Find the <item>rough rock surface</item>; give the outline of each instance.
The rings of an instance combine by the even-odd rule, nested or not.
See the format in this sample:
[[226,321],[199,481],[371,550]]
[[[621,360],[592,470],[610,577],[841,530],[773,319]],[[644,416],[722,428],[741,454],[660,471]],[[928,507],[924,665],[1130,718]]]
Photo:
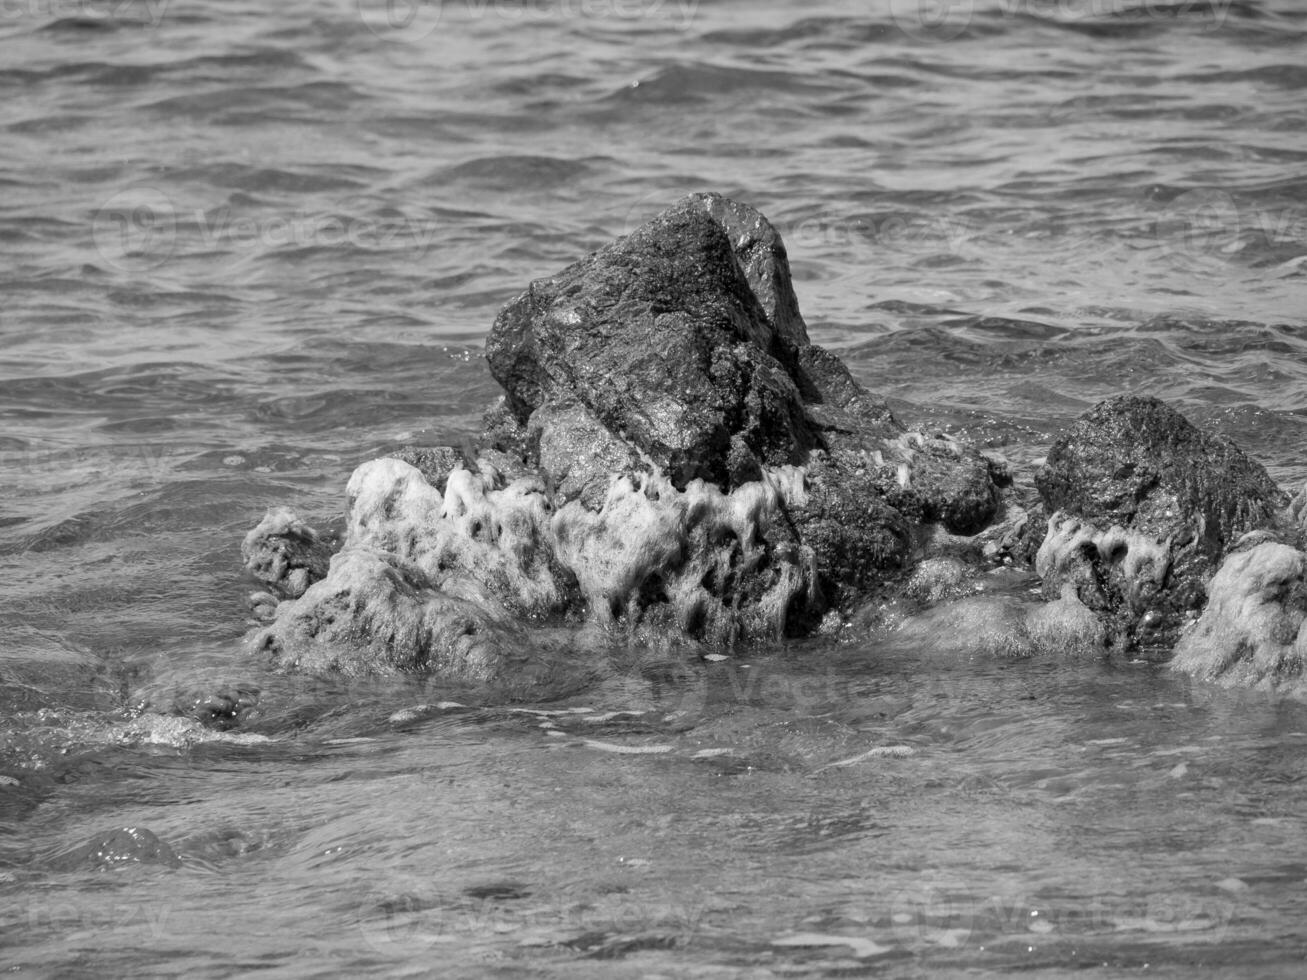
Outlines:
[[269,510],[261,522],[247,534],[242,544],[242,556],[246,569],[255,577],[282,595],[294,598],[303,594],[311,584],[326,574],[332,551],[331,546],[320,538],[316,531],[300,520],[289,507],[277,507]]
[[[487,342],[487,362],[506,395],[486,413],[484,431],[472,447],[409,448],[358,467],[349,482],[347,526],[339,553],[284,507],[270,512],[243,542],[245,565],[277,595],[260,594],[270,622],[253,641],[280,669],[352,674],[433,671],[455,680],[531,686],[568,675],[587,650],[622,644],[728,649],[735,644],[835,630],[856,607],[909,614],[895,629],[946,654],[1099,656],[1109,648],[1168,648],[1179,638],[1174,668],[1221,683],[1307,693],[1307,491],[1290,504],[1262,468],[1227,440],[1207,435],[1155,398],[1120,397],[1095,406],[1058,439],[1034,481],[1013,486],[1007,468],[948,436],[908,431],[835,355],[809,343],[780,236],[759,212],[715,194],[689,196],[632,234],[531,286],[502,310]],[[206,699],[220,725],[240,714],[241,700]],[[1026,599],[1032,562],[1047,602]]]
[[635,474],[656,467],[680,490],[697,477],[727,492],[787,464],[804,466],[808,503],[793,519],[800,538],[814,549],[822,594],[837,604],[905,562],[908,529],[924,521],[940,521],[952,530],[971,534],[986,525],[997,509],[1002,475],[975,450],[948,439],[907,432],[882,401],[857,383],[836,356],[809,343],[780,237],[757,211],[710,193],[688,197],[626,238],[532,286],[502,311],[486,344],[491,371],[507,391],[484,444],[518,454],[565,500],[578,498],[593,508],[601,503],[613,473]]
[[170,868],[179,868],[182,862],[171,847],[145,827],[125,827],[98,834],[87,842],[56,856],[52,863],[53,868],[60,871],[105,870],[132,864],[155,864]]
[[[996,582],[1000,590],[991,592],[985,587],[990,583],[972,582],[963,592],[958,585],[946,585],[962,570],[948,567],[951,563],[933,559],[923,563],[904,594],[928,605],[896,625],[895,633],[920,648],[953,658],[964,657],[1023,658],[1045,653],[1063,659],[1088,659],[1104,656],[1107,642],[1102,621],[1070,591],[1053,602],[1034,602],[1012,595]],[[941,593],[922,595],[920,587],[945,586]]]
[[[1005,473],[973,449],[951,439],[906,431],[881,400],[858,384],[835,355],[809,344],[779,234],[757,211],[715,194],[691,195],[625,238],[531,286],[500,313],[487,342],[487,362],[506,395],[489,413],[476,450],[412,449],[360,466],[350,481],[346,540],[327,570],[316,565],[295,579],[300,598],[282,604],[256,642],[286,669],[347,672],[433,670],[477,680],[502,674],[513,650],[525,646],[524,624],[599,630],[616,639],[669,637],[725,649],[739,642],[810,633],[830,609],[856,603],[910,566],[915,531],[933,521],[955,533],[972,535],[994,518]],[[313,533],[285,515],[251,536],[250,552],[276,583],[306,563],[284,542],[311,545]]]
[[365,674],[436,670],[457,678],[482,681],[495,679],[502,654],[522,642],[511,624],[488,614],[480,604],[454,596],[436,588],[417,566],[394,554],[362,547],[345,548],[333,559],[329,575],[309,588],[299,600],[280,604],[274,622],[256,638],[255,648],[268,653],[280,669],[316,673]]
[[1055,443],[1035,481],[1048,512],[1047,533],[1035,559],[1048,598],[1059,598],[1069,583],[1081,601],[1103,619],[1113,642],[1126,648],[1171,646],[1183,625],[1204,607],[1207,581],[1231,544],[1245,532],[1271,524],[1284,497],[1264,469],[1228,440],[1202,433],[1175,410],[1155,398],[1124,396],[1105,401],[1086,413]]
[[[697,476],[728,489],[755,476],[762,465],[797,464],[816,443],[794,382],[779,359],[791,355],[749,284],[726,231],[702,201],[693,200],[669,210],[640,229],[549,279],[539,280],[500,313],[486,345],[490,370],[507,392],[507,404],[519,422],[530,428],[532,415],[542,407],[556,415],[582,405],[588,426],[598,425],[642,452],[681,488]],[[807,342],[799,320],[793,327],[796,340]],[[764,247],[755,264],[767,261]],[[776,288],[788,289],[788,276]]]
[[1226,686],[1242,686],[1307,696],[1307,554],[1287,545],[1268,541],[1229,555],[1208,586],[1209,601],[1196,625],[1180,639],[1172,664],[1173,669]]

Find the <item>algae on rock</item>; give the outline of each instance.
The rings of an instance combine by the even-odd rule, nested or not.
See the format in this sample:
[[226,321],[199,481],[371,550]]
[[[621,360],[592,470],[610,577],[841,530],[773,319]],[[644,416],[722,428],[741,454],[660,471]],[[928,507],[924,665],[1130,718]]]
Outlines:
[[[348,527],[343,545],[329,567],[305,572],[301,597],[282,603],[258,642],[289,670],[434,670],[475,678],[502,673],[526,623],[604,631],[613,638],[655,635],[718,647],[812,632],[831,608],[850,608],[910,565],[914,529],[929,521],[967,535],[984,527],[999,509],[1002,472],[972,448],[951,439],[910,432],[828,352],[809,344],[781,237],[759,212],[715,194],[695,194],[625,237],[529,288],[500,312],[487,342],[487,361],[506,396],[487,413],[485,430],[473,453],[443,447],[410,449],[360,466],[350,478]],[[271,524],[248,542],[252,561],[277,567],[259,556],[280,546]]]
[[1280,542],[1266,541],[1232,554],[1214,575],[1208,587],[1209,602],[1195,625],[1180,639],[1172,664],[1173,669],[1219,684],[1307,695],[1307,554]]
[[1064,585],[1072,584],[1079,599],[1104,619],[1114,640],[1125,647],[1169,647],[1206,602],[1206,584],[1227,550],[1243,533],[1272,523],[1284,497],[1264,469],[1230,441],[1203,433],[1175,410],[1153,397],[1123,396],[1102,402],[1084,415],[1056,441],[1035,481],[1049,514],[1046,534],[1035,561],[1048,598],[1061,597]]
[[[1096,405],[1055,442],[1032,486],[1013,489],[1006,467],[947,435],[912,432],[830,352],[810,344],[780,236],[758,211],[713,193],[687,197],[628,236],[530,286],[500,312],[486,344],[489,369],[504,389],[473,448],[411,447],[359,466],[349,480],[347,529],[339,553],[286,508],[274,509],[243,543],[246,566],[283,598],[255,643],[281,669],[354,674],[433,671],[449,678],[520,686],[567,671],[587,650],[631,642],[719,649],[821,631],[862,603],[894,593],[921,608],[898,628],[949,654],[1100,656],[1107,648],[1177,648],[1173,667],[1205,679],[1307,694],[1307,554],[1307,493],[1290,504],[1263,469],[1229,441],[1203,433],[1157,398],[1117,397]],[[1004,562],[1037,573],[1046,602],[975,593],[971,568]]]

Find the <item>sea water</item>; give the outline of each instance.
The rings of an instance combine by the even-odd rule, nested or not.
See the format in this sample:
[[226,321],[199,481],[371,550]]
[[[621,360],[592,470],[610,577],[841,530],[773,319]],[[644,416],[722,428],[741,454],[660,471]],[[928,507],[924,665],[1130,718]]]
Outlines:
[[[955,433],[1028,469],[1067,423],[1100,399],[1122,393],[1156,394],[1246,448],[1287,488],[1307,480],[1307,11],[1293,0],[819,0],[801,5],[739,0],[286,0],[4,0],[0,23],[0,962],[21,976],[803,977],[808,976],[1298,976],[1307,942],[1307,712],[1301,703],[1201,686],[1149,663],[974,660],[892,635],[794,643],[699,665],[619,653],[577,682],[520,703],[426,679],[355,681],[272,676],[241,644],[250,623],[238,542],[269,505],[287,503],[324,531],[340,527],[350,469],[399,445],[463,443],[496,393],[480,348],[501,303],[694,190],[717,190],[761,208],[785,236],[812,340],[835,349],[907,424]],[[222,696],[256,702],[240,727],[224,733],[171,724],[138,710]],[[159,847],[114,851],[103,836],[126,827]]]

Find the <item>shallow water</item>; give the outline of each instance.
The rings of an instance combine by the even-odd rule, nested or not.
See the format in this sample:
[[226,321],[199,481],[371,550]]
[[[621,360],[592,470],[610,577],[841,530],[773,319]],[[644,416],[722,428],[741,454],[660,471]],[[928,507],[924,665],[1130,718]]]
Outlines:
[[[1033,975],[1297,976],[1307,939],[1305,706],[1193,684],[1148,664],[972,663],[900,638],[800,644],[701,667],[620,659],[533,703],[422,681],[335,682],[270,676],[241,649],[247,613],[237,545],[269,504],[288,502],[319,527],[339,523],[350,468],[403,443],[459,443],[496,393],[479,348],[500,303],[694,189],[716,189],[759,206],[785,235],[813,340],[832,346],[910,423],[961,432],[1023,466],[1042,456],[1059,428],[1102,397],[1153,392],[1246,447],[1286,486],[1307,481],[1307,111],[1307,13],[1291,0],[1037,0],[829,3],[460,0],[414,8],[372,0],[302,3],[35,0],[0,8],[0,617],[0,962],[33,976],[268,975],[612,976]],[[139,703],[185,704],[218,691],[244,691],[259,704],[224,742],[133,714]],[[116,862],[86,844],[124,826],[149,829],[172,860]]]

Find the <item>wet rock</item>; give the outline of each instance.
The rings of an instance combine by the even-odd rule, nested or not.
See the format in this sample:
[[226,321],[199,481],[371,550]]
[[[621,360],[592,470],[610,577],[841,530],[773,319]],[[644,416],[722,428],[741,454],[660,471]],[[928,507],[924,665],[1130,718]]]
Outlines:
[[274,622],[254,638],[254,648],[270,656],[274,666],[284,671],[354,675],[435,670],[452,677],[480,681],[495,680],[509,649],[524,646],[524,639],[510,622],[488,611],[486,603],[456,597],[438,589],[417,565],[395,553],[364,547],[348,547],[333,558],[329,575],[309,588],[297,602],[281,604]]
[[1201,432],[1177,412],[1155,398],[1124,396],[1098,404],[1055,443],[1035,481],[1048,512],[1046,535],[1036,557],[1036,569],[1050,598],[1060,597],[1069,583],[1080,600],[1102,618],[1112,641],[1125,647],[1170,647],[1184,623],[1196,615],[1206,601],[1206,582],[1231,543],[1246,531],[1271,524],[1284,497],[1264,470],[1230,441]]
[[241,726],[259,704],[259,690],[252,687],[237,687],[224,690],[195,694],[181,700],[177,706],[183,713],[206,727],[219,731],[228,731]]
[[[885,499],[879,482],[864,468],[849,471],[814,454],[804,472],[806,500],[788,512],[800,541],[813,550],[818,585],[830,606],[850,605],[907,565],[911,542],[911,521]],[[823,611],[817,605],[812,612]]]
[[946,599],[960,597],[970,590],[974,569],[959,558],[951,556],[930,557],[916,565],[903,590],[906,596],[923,604],[931,605]]
[[245,536],[241,550],[246,569],[255,577],[282,595],[294,598],[303,594],[311,584],[325,576],[332,550],[309,525],[305,524],[289,507],[270,508],[262,521]]
[[775,229],[752,208],[709,194],[690,196],[635,232],[530,288],[500,312],[487,343],[487,361],[507,394],[488,411],[475,451],[411,448],[357,468],[348,485],[348,525],[341,551],[294,603],[282,603],[257,644],[285,669],[344,672],[438,670],[473,679],[503,676],[510,651],[524,647],[523,621],[628,643],[699,642],[713,648],[807,633],[832,622],[832,608],[850,608],[910,566],[914,531],[925,521],[968,535],[987,525],[999,508],[1003,469],[947,436],[908,432],[832,353],[811,346],[792,286],[785,249]]
[[415,564],[424,574],[430,586],[462,593],[472,590],[471,598],[528,616],[543,616],[560,611],[567,604],[569,581],[553,560],[549,524],[554,512],[541,480],[531,476],[506,483],[497,469],[487,463],[479,473],[460,468],[447,475],[443,491],[437,490],[413,467],[397,459],[385,458],[359,465],[347,485],[348,519],[343,550],[362,548],[393,555]]
[[398,459],[417,469],[427,483],[443,494],[448,477],[454,470],[468,468],[474,465],[460,449],[447,446],[427,447],[409,446],[390,454],[390,458]]
[[1055,601],[1047,603],[1031,603],[996,594],[980,594],[943,602],[907,618],[898,628],[898,633],[923,648],[956,657],[1022,658],[1037,655],[1047,655],[1065,659],[1100,658],[1106,651],[1105,630],[1098,617],[1070,592]]
[[697,194],[688,199],[705,209],[723,230],[732,246],[735,258],[769,325],[772,335],[780,350],[789,352],[807,348],[809,343],[806,326],[793,290],[787,252],[778,232],[760,213],[751,207],[715,194]]
[[1033,654],[1035,649],[1025,626],[1026,606],[1003,597],[985,595],[968,597],[940,604],[905,620],[896,632],[915,646],[936,653],[956,657],[1024,658]]
[[102,870],[132,864],[155,864],[172,868],[181,867],[181,861],[171,847],[145,827],[125,827],[100,834],[84,844],[57,856],[52,863],[56,870],[68,871],[81,870]]
[[1208,603],[1197,623],[1180,638],[1171,666],[1175,670],[1229,687],[1240,686],[1307,696],[1307,554],[1288,545],[1267,541],[1229,555],[1208,585]]
[[[486,344],[490,372],[507,391],[507,404],[520,424],[529,427],[533,412],[580,405],[614,435],[644,452],[679,488],[698,477],[728,489],[753,477],[760,466],[797,463],[815,443],[796,385],[775,355],[784,355],[787,338],[779,337],[736,257],[730,237],[706,204],[724,208],[723,198],[698,196],[686,200],[625,237],[548,279],[538,280],[499,314]],[[773,303],[789,304],[788,268],[769,277]],[[770,253],[756,238],[750,246],[760,270]],[[806,339],[792,322],[788,324],[793,340]],[[728,214],[738,225],[743,210],[736,205]]]
[[280,600],[274,593],[263,591],[250,593],[247,597],[247,603],[255,620],[259,622],[266,622],[272,619]]
[[1096,614],[1080,601],[1073,587],[1068,584],[1059,599],[1030,609],[1025,616],[1025,629],[1035,647],[1068,658],[1085,659],[1103,656],[1107,649],[1107,634],[1104,626]]
[[861,387],[835,355],[811,345],[793,292],[784,245],[766,219],[752,209],[713,194],[691,196],[636,232],[549,280],[538,281],[500,314],[487,345],[490,368],[509,394],[493,428],[495,446],[521,448],[566,500],[577,498],[596,508],[612,474],[633,475],[657,466],[680,490],[696,477],[728,490],[759,479],[763,469],[797,463],[805,468],[809,507],[794,518],[801,540],[815,551],[824,593],[836,604],[897,570],[905,563],[907,531],[914,522],[937,521],[960,533],[973,533],[992,519],[999,501],[997,470],[991,462],[955,440],[905,431],[882,400]]
[[562,407],[547,404],[532,413],[529,422],[529,438],[537,446],[540,470],[551,477],[555,494],[566,500],[578,499],[588,507],[598,511],[607,496],[609,485],[615,475],[633,475],[648,472],[653,468],[652,462],[601,424],[588,409],[579,404]]
[[679,632],[721,648],[742,640],[775,639],[785,635],[790,616],[817,605],[815,561],[811,550],[798,540],[785,516],[806,502],[803,473],[793,468],[765,472],[762,479],[726,492],[697,479],[681,491],[662,477],[621,478],[611,485],[603,506],[597,513],[576,500],[565,505],[552,522],[559,562],[575,576],[591,616],[608,625],[622,617],[631,626],[651,616],[664,616]]

